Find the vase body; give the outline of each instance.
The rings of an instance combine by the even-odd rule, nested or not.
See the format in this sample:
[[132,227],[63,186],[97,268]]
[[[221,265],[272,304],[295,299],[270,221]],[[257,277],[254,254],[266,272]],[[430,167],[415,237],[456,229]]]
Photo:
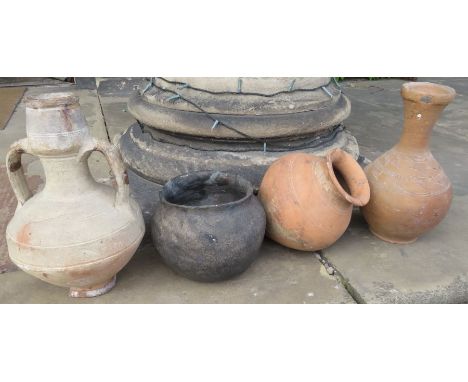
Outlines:
[[331,245],[344,233],[350,222],[353,205],[363,206],[369,201],[369,186],[364,172],[351,155],[339,149],[334,149],[328,153],[325,158],[303,153],[289,154],[274,162],[268,169],[262,181],[259,192],[259,198],[265,208],[267,219],[267,236],[285,246],[299,250],[310,251],[322,249]]
[[[31,97],[26,100],[26,120],[27,138],[12,144],[7,157],[7,163],[10,181],[18,199],[18,207],[6,230],[6,236],[10,258],[22,270],[48,283],[69,288],[71,297],[93,297],[106,292],[114,286],[116,273],[122,269],[134,254],[144,234],[144,226],[140,208],[129,196],[128,183],[124,166],[116,149],[107,142],[94,140],[90,135],[79,105],[78,98],[68,93],[52,93]],[[27,189],[21,164],[21,156],[24,152],[38,156],[44,169],[46,180],[43,190],[34,195]],[[88,156],[95,150],[104,153],[114,174],[118,190],[96,182],[91,175],[87,163]]]
[[239,176],[218,172],[202,171],[179,176],[166,183],[160,193],[160,201],[156,207],[152,223],[152,233],[154,244],[166,264],[177,273],[194,280],[210,282],[228,279],[246,270],[256,258],[265,234],[265,214],[261,205],[253,193],[252,184]]
[[440,223],[448,211],[452,198],[452,189],[450,181],[430,151],[429,144],[433,126],[446,106],[455,96],[455,91],[450,87],[429,83],[404,83],[401,92],[404,103],[404,127],[399,143],[367,166],[365,170],[371,189],[371,197],[369,203],[361,209],[372,233],[381,239],[393,243],[409,243],[415,241],[418,237]]

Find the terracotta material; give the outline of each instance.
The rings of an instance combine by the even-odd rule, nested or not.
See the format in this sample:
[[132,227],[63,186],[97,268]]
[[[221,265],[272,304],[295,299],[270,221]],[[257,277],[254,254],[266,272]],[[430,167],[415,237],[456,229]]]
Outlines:
[[[93,297],[106,292],[114,286],[116,273],[122,269],[134,254],[143,236],[144,226],[141,212],[136,202],[130,198],[127,176],[119,154],[115,147],[106,142],[93,139],[90,135],[79,105],[78,98],[68,93],[52,93],[27,98],[26,103],[26,123],[27,137],[13,144],[7,155],[8,175],[19,206],[5,230],[10,259],[22,270],[51,284],[69,288],[71,297]],[[21,163],[21,153],[29,153],[39,157],[44,168],[46,182],[42,191],[33,196],[26,183]],[[95,150],[103,153],[109,163],[117,184],[116,190],[108,186],[96,182],[91,176],[87,162],[89,155]]]
[[369,201],[369,186],[364,172],[351,155],[339,149],[334,149],[327,154],[325,158],[301,153],[287,155],[274,162],[267,171],[260,186],[259,197],[265,209],[267,217],[267,235],[272,239],[288,247],[300,250],[310,251],[322,249],[331,245],[344,233],[350,222],[353,205],[362,206]]
[[453,100],[456,94],[453,88],[437,84],[412,82],[403,85],[401,91],[404,102],[404,127],[399,143],[367,166],[365,170],[371,187],[371,198],[369,203],[362,211],[372,233],[383,240],[393,243],[409,243],[414,241],[421,235],[436,226],[445,216],[450,206],[452,197],[452,189],[450,181],[439,164],[434,158],[429,149],[430,138],[433,126],[446,106]]

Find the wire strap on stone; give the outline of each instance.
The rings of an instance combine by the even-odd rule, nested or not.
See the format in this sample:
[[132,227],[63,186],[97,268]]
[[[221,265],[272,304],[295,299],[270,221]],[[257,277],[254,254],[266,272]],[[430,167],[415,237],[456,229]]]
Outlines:
[[289,87],[289,92],[291,92],[293,90],[296,79],[293,79]]
[[[211,128],[212,131],[219,126],[222,126],[238,134],[238,135],[257,143],[263,144],[263,153],[267,152],[267,140],[257,138],[243,132],[226,123],[215,118],[195,102],[170,89],[160,87],[154,82],[151,84],[157,89],[164,92],[168,92],[174,94],[174,95],[166,99],[169,101],[180,99],[196,108],[208,118],[213,121]],[[276,143],[277,142],[269,142],[271,148],[272,146],[274,151],[289,151],[290,149],[289,145],[284,146]],[[327,137],[327,141],[331,141],[340,132],[344,130],[344,127],[341,123],[333,132],[332,136]],[[326,87],[322,86],[321,88],[332,98],[334,97]],[[322,141],[321,137],[317,135],[317,146],[321,140]],[[307,148],[313,147],[309,144],[307,144]],[[239,77],[240,85],[242,80]],[[292,90],[297,92],[297,89]]]
[[320,87],[323,89],[326,94],[330,96],[330,98],[333,98],[333,96],[331,92],[327,89],[328,88],[324,86]]
[[182,98],[179,94],[175,94],[177,95],[172,96],[167,99],[167,101],[173,101],[177,99]]
[[144,95],[147,90],[153,85],[153,76],[152,78],[151,76],[149,81],[143,90],[142,89],[141,95]]
[[212,126],[211,128],[211,132],[212,131],[218,126],[219,122],[220,121],[216,120],[215,121]]
[[341,90],[341,87],[335,77],[332,77],[333,80],[337,87]]
[[[285,89],[269,94],[257,93],[259,92],[244,91],[242,90],[243,80],[239,77],[236,91],[212,91],[205,89],[195,87],[185,83],[177,81],[169,80],[163,77],[156,77],[161,81],[172,85],[185,87],[189,88],[195,91],[216,95],[229,95],[238,94],[256,96],[268,98],[274,97],[278,95],[290,92],[304,92],[302,93],[312,92],[317,90],[323,88],[323,86],[318,86],[315,88],[299,88],[295,86],[297,81],[295,79],[291,90],[290,91],[291,85]],[[329,86],[333,80],[331,77],[329,81],[325,86]],[[165,87],[163,90],[167,90]]]
[[237,92],[240,93],[242,92],[242,80],[240,77],[238,80],[238,85]]

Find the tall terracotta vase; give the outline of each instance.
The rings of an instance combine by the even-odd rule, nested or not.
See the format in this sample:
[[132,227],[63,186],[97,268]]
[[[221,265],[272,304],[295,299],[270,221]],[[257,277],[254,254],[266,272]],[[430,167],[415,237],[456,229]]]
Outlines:
[[[141,212],[135,201],[130,197],[126,172],[118,152],[115,147],[106,142],[93,139],[90,135],[79,105],[78,98],[68,93],[52,93],[31,97],[26,100],[26,122],[27,138],[14,142],[7,155],[7,164],[9,179],[18,201],[18,207],[14,216],[7,226],[6,235],[10,258],[22,270],[48,283],[69,288],[71,297],[93,297],[107,292],[114,286],[116,273],[122,269],[134,254],[144,234],[144,226]],[[39,157],[46,176],[45,188],[34,196],[28,188],[21,164],[21,156],[25,152]],[[92,177],[89,170],[87,160],[92,151],[101,151],[108,161],[117,183],[116,189],[96,182]]]
[[449,209],[452,197],[452,189],[450,181],[439,164],[434,158],[429,148],[430,137],[434,125],[443,110],[454,98],[456,94],[453,88],[437,84],[412,82],[403,85],[401,91],[404,102],[404,127],[399,143],[365,168],[371,190],[370,202],[361,209],[372,233],[381,239],[393,243],[410,243],[442,221]]
[[351,155],[339,149],[335,149],[327,153],[325,158],[313,155],[301,153],[288,154],[275,161],[268,169],[263,178],[258,195],[265,209],[267,218],[267,236],[285,246],[299,250],[310,251],[322,249],[331,245],[344,233],[350,222],[353,206],[363,206],[369,201],[369,186],[364,172]]

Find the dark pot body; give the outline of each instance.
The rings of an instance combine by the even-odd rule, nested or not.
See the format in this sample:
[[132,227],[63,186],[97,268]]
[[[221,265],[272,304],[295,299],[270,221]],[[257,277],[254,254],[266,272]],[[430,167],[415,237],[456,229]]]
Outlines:
[[[156,207],[152,222],[152,234],[155,247],[169,267],[188,278],[199,281],[217,281],[227,279],[245,271],[255,259],[264,237],[266,220],[263,208],[252,192],[251,184],[239,176],[216,172],[207,172],[203,171],[180,176],[168,182],[160,193],[160,201]],[[189,200],[201,196],[199,185],[203,186],[210,182],[213,186],[213,178],[215,185],[232,186],[243,194],[235,201],[213,202],[206,205],[190,205]]]

